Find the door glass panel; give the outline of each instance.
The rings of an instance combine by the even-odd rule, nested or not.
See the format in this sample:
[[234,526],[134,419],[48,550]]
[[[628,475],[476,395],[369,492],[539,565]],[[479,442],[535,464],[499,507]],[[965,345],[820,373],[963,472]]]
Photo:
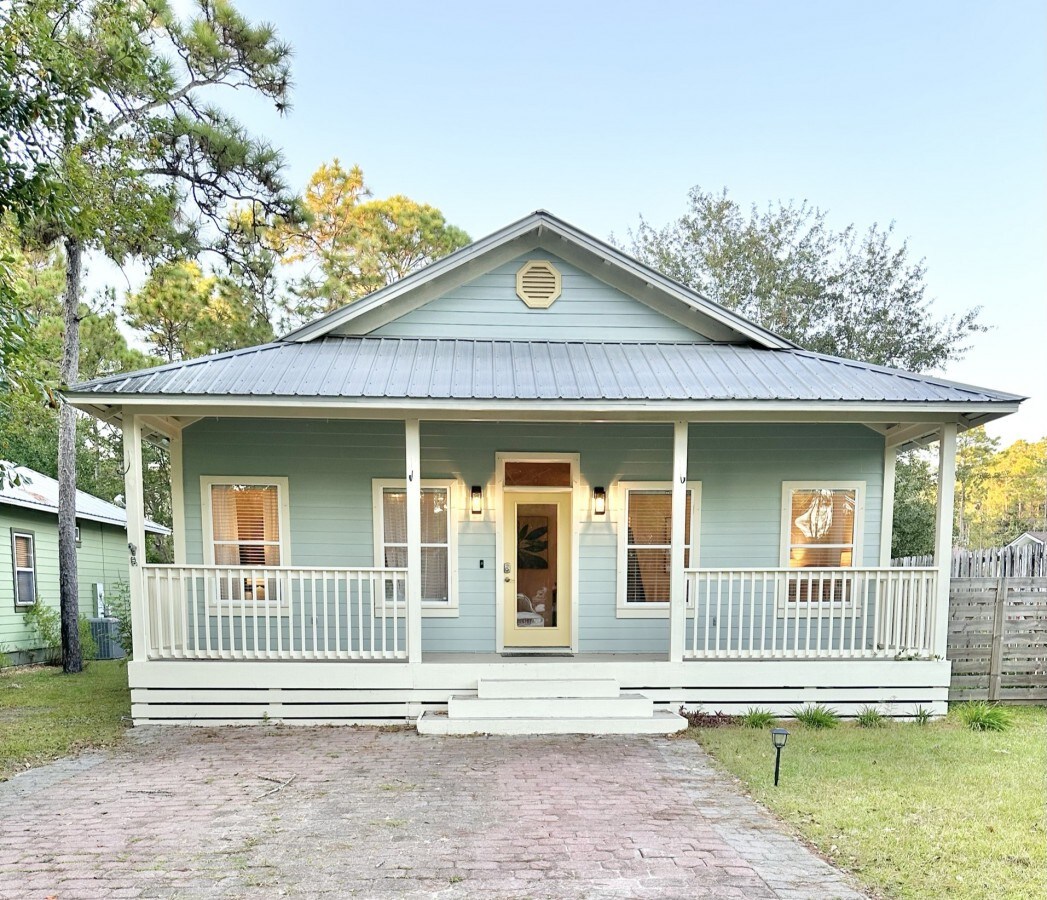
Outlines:
[[519,503],[516,508],[517,561],[517,628],[555,628],[557,624],[557,505],[546,503]]
[[506,487],[571,487],[571,462],[549,462],[507,461],[505,464],[504,481]]

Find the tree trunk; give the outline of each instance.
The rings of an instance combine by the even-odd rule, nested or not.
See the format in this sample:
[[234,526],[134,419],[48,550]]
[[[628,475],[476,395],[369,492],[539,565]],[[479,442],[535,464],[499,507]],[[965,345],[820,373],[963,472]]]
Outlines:
[[[59,410],[58,471],[59,491],[59,574],[62,654],[63,668],[66,673],[77,673],[83,669],[79,636],[78,579],[75,537],[76,515],[76,410],[67,403],[61,402]],[[60,377],[63,387],[78,380],[79,356],[79,306],[82,258],[82,245],[76,239],[66,239],[66,289],[64,299],[64,332]]]

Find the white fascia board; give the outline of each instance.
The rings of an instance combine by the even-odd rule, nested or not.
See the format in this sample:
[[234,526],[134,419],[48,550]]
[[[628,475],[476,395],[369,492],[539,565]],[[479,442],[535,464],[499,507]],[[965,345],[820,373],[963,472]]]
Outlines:
[[284,416],[320,416],[364,414],[371,417],[400,418],[409,413],[434,418],[466,418],[478,413],[480,418],[510,415],[526,420],[539,416],[621,419],[638,417],[656,419],[692,414],[709,422],[721,417],[753,416],[759,419],[774,417],[779,421],[795,421],[798,417],[823,414],[838,420],[862,421],[899,422],[944,421],[960,423],[968,417],[995,418],[1018,411],[1018,402],[973,402],[969,403],[833,401],[804,402],[788,401],[653,401],[649,402],[446,400],[370,398],[232,397],[137,395],[132,398],[109,394],[110,406],[97,394],[65,394],[68,403],[93,414],[110,417],[115,406],[143,415],[178,415],[177,410],[190,410],[196,417],[237,414],[257,416],[261,412]]

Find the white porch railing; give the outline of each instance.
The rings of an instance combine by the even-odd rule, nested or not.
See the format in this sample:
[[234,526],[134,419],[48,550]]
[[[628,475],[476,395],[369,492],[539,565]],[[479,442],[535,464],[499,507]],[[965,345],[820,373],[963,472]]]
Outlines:
[[937,568],[930,567],[914,568],[801,568],[691,569],[686,571],[688,618],[684,657],[694,659],[717,658],[929,658],[933,653]]
[[407,658],[406,568],[331,568],[144,565],[147,658],[156,659],[293,660],[382,660]]

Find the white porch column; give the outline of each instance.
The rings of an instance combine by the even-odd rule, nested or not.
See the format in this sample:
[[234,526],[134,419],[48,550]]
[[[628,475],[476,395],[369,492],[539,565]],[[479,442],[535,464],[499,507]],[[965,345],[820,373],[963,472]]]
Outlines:
[[893,532],[893,513],[895,494],[897,451],[897,447],[885,445],[885,451],[882,496],[879,566],[886,567],[890,566]]
[[134,548],[129,571],[130,606],[132,622],[132,654],[135,661],[143,661],[147,658],[148,618],[146,607],[145,582],[142,568],[146,559],[144,520],[144,499],[142,469],[142,440],[140,424],[137,416],[125,413],[122,422],[125,482],[124,494],[127,523],[127,542]]
[[670,616],[669,661],[674,662],[682,661],[684,652],[686,621],[685,591],[686,587],[684,571],[687,475],[688,425],[687,421],[675,421],[674,426],[671,513],[670,601]]
[[938,472],[938,486],[935,531],[935,551],[934,558],[938,571],[937,600],[935,615],[933,653],[943,658],[946,656],[948,629],[949,596],[951,568],[953,519],[955,488],[957,432],[956,423],[943,424],[940,434]]
[[406,419],[405,423],[406,473],[407,578],[407,638],[408,658],[409,662],[421,662],[421,515],[420,428],[418,419]]
[[183,446],[181,432],[169,436],[169,460],[173,547],[173,557],[175,564],[184,565],[186,561],[183,456]]

